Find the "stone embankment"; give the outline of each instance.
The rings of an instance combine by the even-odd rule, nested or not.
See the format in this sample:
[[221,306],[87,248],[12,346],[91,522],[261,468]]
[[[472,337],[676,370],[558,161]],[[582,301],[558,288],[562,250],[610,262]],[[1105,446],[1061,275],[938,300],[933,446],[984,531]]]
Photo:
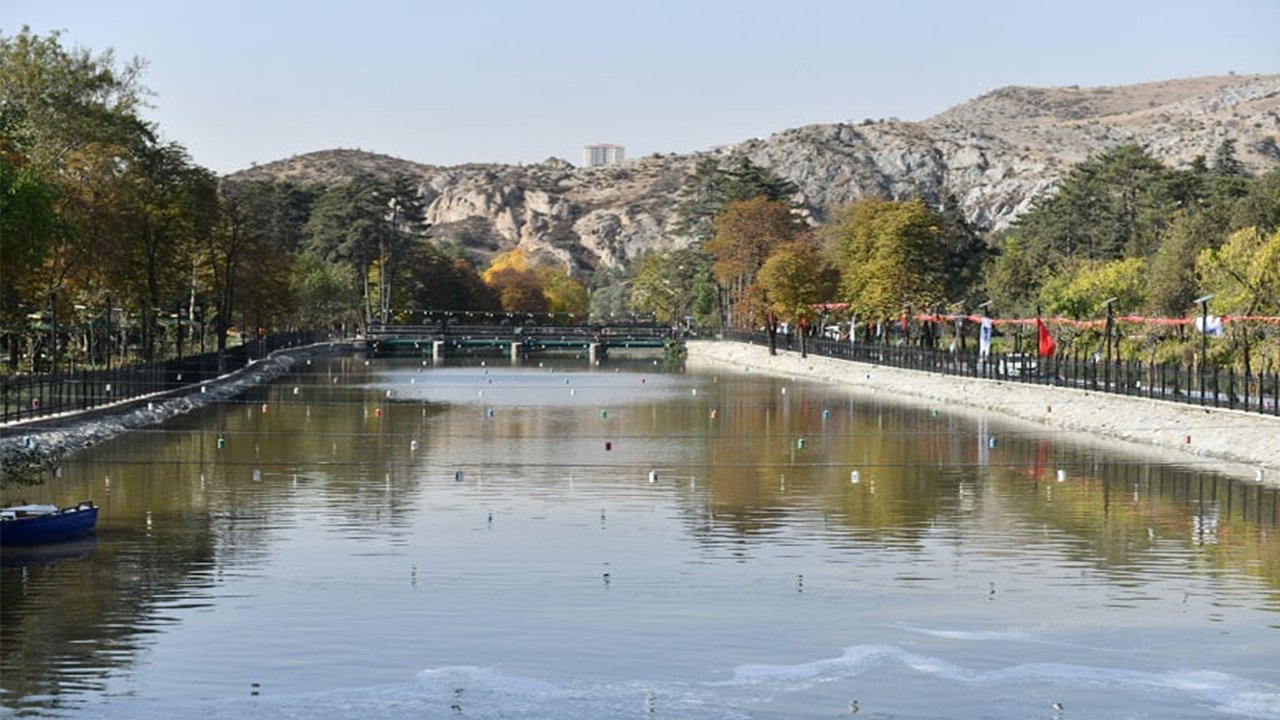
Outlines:
[[801,358],[798,352],[781,351],[771,357],[766,347],[732,342],[697,341],[688,343],[688,365],[767,374],[838,385],[888,401],[924,403],[957,412],[990,412],[1076,437],[1085,442],[1102,440],[1122,442],[1128,449],[1160,460],[1214,466],[1231,474],[1255,478],[1270,484],[1280,484],[1280,418],[1233,410],[1206,408],[1169,402],[1065,388],[940,375],[815,356]]
[[0,480],[5,484],[39,482],[41,472],[55,467],[59,458],[99,443],[126,432],[158,423],[172,417],[234,397],[253,387],[284,375],[307,356],[331,352],[333,347],[330,343],[278,351],[243,368],[206,382],[146,397],[131,399],[89,411],[45,418],[35,421],[0,426]]

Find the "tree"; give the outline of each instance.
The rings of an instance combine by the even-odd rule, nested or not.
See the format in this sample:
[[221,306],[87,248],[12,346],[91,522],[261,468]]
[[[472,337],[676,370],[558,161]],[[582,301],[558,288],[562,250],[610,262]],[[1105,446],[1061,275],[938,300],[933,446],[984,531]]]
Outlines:
[[349,266],[334,264],[311,252],[304,252],[297,258],[292,267],[289,281],[290,291],[297,301],[299,310],[299,319],[306,327],[343,327],[356,324],[360,319],[360,307],[358,289],[358,278]]
[[774,251],[759,271],[759,284],[772,310],[780,317],[793,323],[800,328],[800,347],[802,358],[807,356],[807,334],[804,330],[814,317],[814,305],[831,299],[837,283],[837,275],[809,239],[801,239],[783,246]]
[[1208,212],[1184,212],[1178,214],[1165,234],[1161,245],[1151,258],[1146,275],[1146,292],[1150,308],[1156,313],[1174,317],[1183,315],[1197,296],[1199,288],[1196,270],[1196,259],[1204,250],[1217,244],[1220,239],[1220,228]]
[[1144,282],[1145,262],[1140,258],[1126,258],[1109,262],[1093,261],[1083,261],[1074,273],[1056,276],[1043,286],[1040,299],[1050,312],[1080,319],[1097,317],[1105,312],[1104,301],[1115,297],[1119,308],[1132,311],[1145,305]]
[[[1267,235],[1250,228],[1234,232],[1220,248],[1210,248],[1203,251],[1195,263],[1204,291],[1214,295],[1214,304],[1230,313],[1242,315],[1269,314],[1280,314],[1280,230]],[[1234,335],[1243,350],[1244,368],[1246,375],[1251,373],[1250,339],[1251,331],[1246,323],[1241,323]]]
[[942,220],[918,199],[905,202],[878,200],[863,200],[844,209],[826,229],[827,238],[837,259],[842,278],[841,294],[858,313],[881,318],[894,317],[908,305],[926,307],[945,302],[947,249],[944,242]]
[[715,322],[717,291],[711,268],[711,260],[705,254],[693,249],[678,249],[665,252],[648,253],[642,257],[631,287],[631,308],[642,313],[652,313],[657,320],[665,324],[675,326],[683,323],[685,318],[690,318],[701,327]]
[[674,229],[677,233],[691,237],[700,242],[706,242],[715,232],[715,219],[729,203],[761,198],[790,206],[792,197],[799,192],[795,184],[752,162],[747,157],[740,157],[736,163],[726,169],[715,159],[707,158],[698,162],[683,184],[675,211],[677,219]]
[[381,313],[381,308],[375,306],[376,294],[370,283],[375,266],[385,260],[388,223],[385,214],[387,209],[388,195],[381,183],[371,176],[362,175],[342,184],[330,187],[318,198],[305,227],[305,247],[331,262],[344,263],[353,268],[361,280],[361,291],[366,321]]
[[758,270],[775,248],[795,240],[809,230],[786,204],[759,196],[752,199],[728,203],[716,218],[714,235],[704,246],[705,252],[713,258],[712,273],[725,294],[722,306],[727,316],[725,324],[731,327],[754,327],[763,319],[770,332],[772,350],[775,326],[773,317],[767,314],[761,317],[758,289],[754,287]]
[[548,311],[554,313],[570,314],[576,317],[585,317],[589,311],[590,300],[586,287],[581,283],[564,272],[554,268],[543,266],[536,270],[547,300]]
[[505,268],[491,274],[486,273],[486,282],[493,290],[497,296],[502,310],[509,313],[548,313],[550,308],[538,274],[531,270],[518,270],[511,268]]

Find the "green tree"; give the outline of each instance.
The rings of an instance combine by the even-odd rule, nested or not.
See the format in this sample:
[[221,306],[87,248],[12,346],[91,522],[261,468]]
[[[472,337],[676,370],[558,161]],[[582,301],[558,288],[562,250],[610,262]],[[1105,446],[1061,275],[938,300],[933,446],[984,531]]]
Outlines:
[[1126,258],[1109,262],[1095,261],[1083,261],[1073,274],[1056,276],[1042,287],[1041,300],[1049,312],[1079,319],[1095,318],[1105,313],[1104,301],[1115,297],[1116,309],[1133,311],[1145,305],[1144,282],[1145,262],[1140,258]]
[[354,326],[360,322],[360,307],[357,276],[349,266],[330,263],[315,253],[305,252],[298,256],[292,266],[289,281],[290,291],[297,301],[299,310],[298,318],[306,327],[323,328],[342,328]]
[[640,312],[652,313],[658,321],[672,326],[683,324],[686,316],[699,326],[712,325],[716,320],[717,289],[711,270],[711,260],[705,254],[693,249],[677,249],[672,251],[648,253],[642,257],[631,285],[631,308]]
[[807,357],[807,326],[814,320],[814,304],[830,301],[837,283],[837,274],[809,240],[802,239],[780,247],[771,254],[759,271],[759,284],[773,312],[799,328],[801,357]]
[[1199,290],[1195,259],[1206,249],[1218,245],[1221,231],[1216,221],[1207,212],[1184,212],[1178,214],[1167,231],[1159,248],[1151,258],[1145,281],[1149,307],[1156,313],[1174,317],[1183,315],[1191,305]]
[[[1257,230],[1250,228],[1234,232],[1221,247],[1204,249],[1197,260],[1196,266],[1204,291],[1214,295],[1213,305],[1228,313],[1241,315],[1280,314],[1280,231],[1265,235]],[[1246,323],[1238,323],[1233,329],[1233,340],[1243,352],[1244,373],[1251,374],[1251,343],[1254,332]]]
[[706,158],[698,162],[683,184],[675,210],[677,219],[674,229],[677,233],[691,237],[700,243],[707,240],[715,234],[715,219],[729,203],[759,198],[790,206],[792,197],[799,192],[795,184],[760,166],[754,164],[747,157],[741,157],[726,169],[714,158]]
[[863,200],[843,209],[824,230],[842,275],[841,294],[859,314],[879,318],[893,318],[908,305],[923,308],[946,302],[946,267],[948,252],[944,242],[942,220],[918,199],[905,202],[877,200]]

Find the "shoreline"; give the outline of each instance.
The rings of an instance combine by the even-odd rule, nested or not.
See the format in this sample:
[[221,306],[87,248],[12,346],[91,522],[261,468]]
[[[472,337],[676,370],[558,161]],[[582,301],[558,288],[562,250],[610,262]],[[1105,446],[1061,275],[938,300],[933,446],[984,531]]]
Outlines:
[[858,393],[910,403],[942,403],[944,410],[988,413],[1037,427],[1071,434],[1084,441],[1104,441],[1144,455],[1155,453],[1160,460],[1204,464],[1209,460],[1226,472],[1273,485],[1280,484],[1280,418],[1234,410],[1191,406],[1151,399],[1059,387],[943,375],[812,355],[801,359],[799,352],[781,350],[771,357],[766,346],[727,341],[692,340],[688,342],[688,367],[720,368],[745,372],[761,372],[783,377],[841,386]]

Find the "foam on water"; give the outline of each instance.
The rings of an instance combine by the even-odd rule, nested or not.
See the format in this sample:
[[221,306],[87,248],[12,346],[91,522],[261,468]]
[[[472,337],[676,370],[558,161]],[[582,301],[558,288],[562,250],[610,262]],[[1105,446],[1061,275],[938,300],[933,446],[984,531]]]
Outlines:
[[[1125,668],[1061,663],[1026,663],[986,671],[966,668],[942,658],[925,656],[890,645],[860,645],[846,648],[840,656],[793,664],[744,664],[733,669],[730,680],[705,682],[575,679],[558,682],[508,673],[493,667],[453,666],[424,669],[413,683],[275,696],[266,687],[261,696],[177,704],[117,698],[93,709],[95,715],[109,719],[143,717],[258,718],[325,720],[378,717],[390,720],[457,715],[474,718],[579,719],[610,717],[675,717],[693,720],[730,720],[775,716],[777,703],[803,706],[809,696],[801,694],[819,685],[848,681],[870,674],[896,676],[915,685],[932,683],[928,697],[944,706],[961,690],[979,688],[1003,699],[1003,708],[1041,708],[1046,687],[1062,698],[1095,698],[1119,692],[1150,698],[1150,712],[1167,716],[1280,717],[1280,685],[1261,683],[1210,670],[1145,671]],[[831,717],[833,708],[822,707],[805,716]],[[887,717],[913,717],[886,707],[881,713]],[[1167,712],[1182,707],[1186,713]]]

